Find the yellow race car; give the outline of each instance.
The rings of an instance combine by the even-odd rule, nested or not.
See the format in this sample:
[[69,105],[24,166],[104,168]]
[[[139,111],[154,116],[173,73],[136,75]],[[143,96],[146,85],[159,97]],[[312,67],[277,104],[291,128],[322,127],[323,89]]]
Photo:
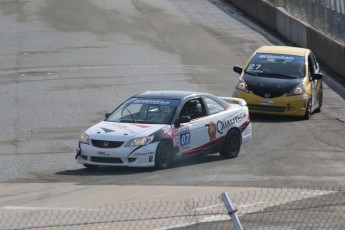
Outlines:
[[251,113],[257,113],[292,116],[299,116],[305,119],[309,119],[312,113],[321,111],[323,96],[322,73],[321,75],[319,65],[311,50],[303,48],[284,46],[262,46],[253,53],[243,68],[238,66],[233,66],[233,71],[241,75],[240,76],[232,97],[245,99]]

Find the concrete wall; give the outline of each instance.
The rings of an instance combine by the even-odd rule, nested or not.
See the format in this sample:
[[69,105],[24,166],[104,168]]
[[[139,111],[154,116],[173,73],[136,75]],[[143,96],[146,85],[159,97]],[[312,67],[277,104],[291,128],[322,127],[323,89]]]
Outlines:
[[252,17],[258,20],[270,28],[276,31],[288,40],[294,43],[298,46],[308,48],[314,52],[318,59],[329,66],[335,71],[344,77],[345,77],[345,45],[339,42],[334,40],[328,36],[312,27],[308,24],[293,17],[286,11],[282,8],[273,5],[264,0],[227,0],[237,7],[245,12]]
[[296,44],[301,47],[307,47],[307,32],[308,24],[293,17],[286,11],[282,8],[278,7],[280,8],[276,8],[276,31],[286,38],[290,41]]
[[332,39],[332,38],[326,36],[310,26],[307,30],[307,39],[308,48],[314,51],[315,55],[326,64],[345,78],[345,45]]
[[252,17],[256,19],[274,30],[276,29],[276,25],[275,21],[276,17],[276,11],[275,6],[274,6],[269,3],[268,2],[259,0],[260,1],[254,0],[227,0],[230,2],[234,5],[242,10]]

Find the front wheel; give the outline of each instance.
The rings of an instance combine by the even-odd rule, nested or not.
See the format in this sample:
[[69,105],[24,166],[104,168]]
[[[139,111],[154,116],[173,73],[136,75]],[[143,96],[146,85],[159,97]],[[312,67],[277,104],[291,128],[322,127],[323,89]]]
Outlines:
[[303,117],[303,119],[307,120],[311,117],[312,109],[312,98],[310,98],[307,103],[307,107],[305,113]]
[[317,109],[315,111],[316,113],[320,113],[321,111],[321,109],[323,101],[323,94],[321,91],[319,99],[319,105]]
[[173,148],[172,144],[168,141],[167,140],[163,140],[158,144],[155,156],[155,168],[160,169],[164,169],[168,168],[171,164],[173,159]]
[[236,129],[231,129],[226,135],[224,144],[223,151],[220,152],[220,154],[223,158],[228,159],[234,158],[238,156],[240,150],[241,144],[241,133]]

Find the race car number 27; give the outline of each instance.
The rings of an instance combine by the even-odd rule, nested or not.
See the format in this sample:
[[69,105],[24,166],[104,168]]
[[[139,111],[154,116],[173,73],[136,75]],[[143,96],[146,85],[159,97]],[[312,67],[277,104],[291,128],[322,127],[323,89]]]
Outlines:
[[181,146],[188,145],[190,142],[190,131],[183,131],[185,132],[181,132],[180,135],[180,144]]

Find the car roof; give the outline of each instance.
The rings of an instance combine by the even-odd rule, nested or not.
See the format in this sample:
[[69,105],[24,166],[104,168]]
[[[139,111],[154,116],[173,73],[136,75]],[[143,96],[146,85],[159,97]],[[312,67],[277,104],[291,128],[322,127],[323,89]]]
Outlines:
[[279,54],[283,54],[301,56],[305,56],[307,52],[308,54],[310,51],[311,50],[304,48],[287,46],[263,46],[256,50],[256,53],[264,53]]
[[151,98],[170,99],[177,99],[181,100],[187,97],[198,96],[204,95],[208,95],[210,94],[190,91],[175,91],[171,90],[173,91],[147,91],[136,95],[133,97]]

